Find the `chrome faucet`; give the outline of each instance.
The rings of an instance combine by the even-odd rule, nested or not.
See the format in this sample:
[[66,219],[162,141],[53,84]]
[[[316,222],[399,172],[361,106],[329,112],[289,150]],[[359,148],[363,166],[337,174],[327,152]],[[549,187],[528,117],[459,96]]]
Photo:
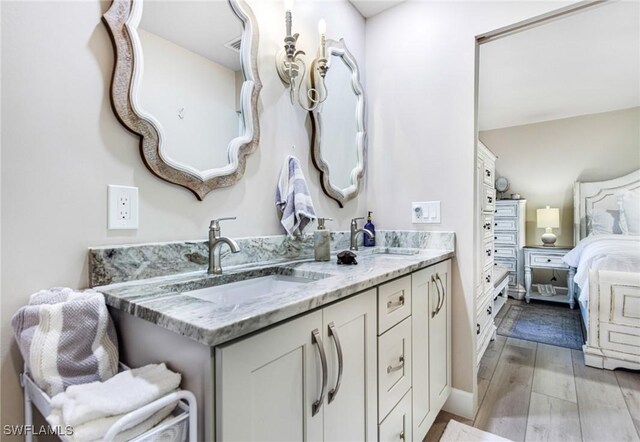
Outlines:
[[225,242],[230,248],[233,253],[238,253],[240,249],[236,241],[230,238],[224,237],[221,236],[220,221],[229,220],[235,220],[237,217],[227,217],[223,218],[215,219],[211,221],[209,229],[209,263],[208,274],[222,274],[220,246]]
[[365,217],[358,217],[351,220],[350,231],[350,250],[354,251],[358,251],[357,236],[360,233],[366,234],[369,238],[374,239],[374,234],[369,230],[365,228],[358,229],[357,221]]

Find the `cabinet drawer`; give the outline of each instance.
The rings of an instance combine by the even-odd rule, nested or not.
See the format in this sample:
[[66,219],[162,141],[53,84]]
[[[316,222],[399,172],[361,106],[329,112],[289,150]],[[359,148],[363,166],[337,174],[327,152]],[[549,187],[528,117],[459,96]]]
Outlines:
[[492,327],[491,327],[493,323],[492,318],[492,314],[480,314],[477,319],[476,329],[476,333],[478,337],[476,343],[476,351],[480,350],[487,336],[487,334],[492,332]]
[[517,243],[517,232],[513,231],[509,231],[501,232],[496,231],[493,238],[496,244],[513,245],[515,246]]
[[379,286],[378,291],[378,334],[380,335],[409,316],[411,313],[411,277],[407,276]]
[[568,270],[568,266],[562,261],[562,256],[558,255],[551,255],[540,253],[541,254],[533,253],[529,253],[529,265],[532,267],[567,268]]
[[405,442],[412,441],[412,427],[411,392],[409,390],[402,398],[385,419],[379,424],[379,441],[384,442]]
[[483,274],[483,278],[484,292],[492,292],[493,288],[493,266],[489,266],[489,267],[484,269]]
[[488,239],[492,238],[494,235],[494,216],[491,214],[485,214],[487,215],[483,215],[483,222],[482,226],[483,238]]
[[389,330],[378,338],[378,411],[379,421],[383,420],[411,387],[411,318],[408,318]]
[[498,259],[503,258],[517,259],[517,252],[515,247],[507,246],[503,246],[495,245],[494,252],[494,258]]
[[483,189],[483,197],[482,210],[486,212],[494,212],[495,208],[495,189],[484,184]]
[[517,231],[518,220],[515,218],[497,218],[497,216],[494,220],[494,231]]
[[515,272],[517,267],[516,260],[514,259],[500,259],[496,258],[495,260],[494,258],[494,266],[499,265],[506,268],[511,272]]
[[495,167],[493,162],[489,162],[485,161],[484,163],[483,172],[483,181],[485,184],[493,187],[494,183]]
[[514,204],[497,204],[495,211],[496,218],[507,217],[517,217],[517,206]]

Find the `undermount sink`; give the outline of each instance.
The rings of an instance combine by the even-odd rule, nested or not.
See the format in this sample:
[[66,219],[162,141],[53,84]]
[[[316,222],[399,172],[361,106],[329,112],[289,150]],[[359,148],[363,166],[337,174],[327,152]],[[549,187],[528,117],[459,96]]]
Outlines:
[[203,300],[227,303],[237,303],[256,298],[269,294],[280,293],[294,289],[298,289],[311,282],[331,276],[322,273],[308,272],[301,272],[294,269],[282,268],[269,268],[232,274],[224,274],[219,277],[207,278],[162,287],[174,291],[178,291],[185,295]]
[[415,255],[419,253],[419,250],[403,248],[388,247],[379,248],[373,249],[370,253],[366,253],[364,250],[362,254],[363,256],[374,255],[381,255],[396,256],[401,257]]

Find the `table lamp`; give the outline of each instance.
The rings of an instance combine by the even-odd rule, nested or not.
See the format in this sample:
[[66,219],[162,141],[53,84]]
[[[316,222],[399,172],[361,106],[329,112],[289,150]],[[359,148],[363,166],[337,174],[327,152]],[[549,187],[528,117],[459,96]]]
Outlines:
[[559,222],[559,209],[547,207],[542,209],[537,209],[537,228],[545,228],[545,232],[542,236],[543,245],[551,247],[555,245],[557,238],[552,229],[560,227]]

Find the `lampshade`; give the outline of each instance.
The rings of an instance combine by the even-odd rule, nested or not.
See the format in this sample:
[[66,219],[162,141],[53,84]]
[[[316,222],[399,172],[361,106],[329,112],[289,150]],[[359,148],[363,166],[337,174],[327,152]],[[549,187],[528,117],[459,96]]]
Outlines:
[[559,208],[551,208],[547,206],[543,209],[537,209],[537,228],[559,228]]

